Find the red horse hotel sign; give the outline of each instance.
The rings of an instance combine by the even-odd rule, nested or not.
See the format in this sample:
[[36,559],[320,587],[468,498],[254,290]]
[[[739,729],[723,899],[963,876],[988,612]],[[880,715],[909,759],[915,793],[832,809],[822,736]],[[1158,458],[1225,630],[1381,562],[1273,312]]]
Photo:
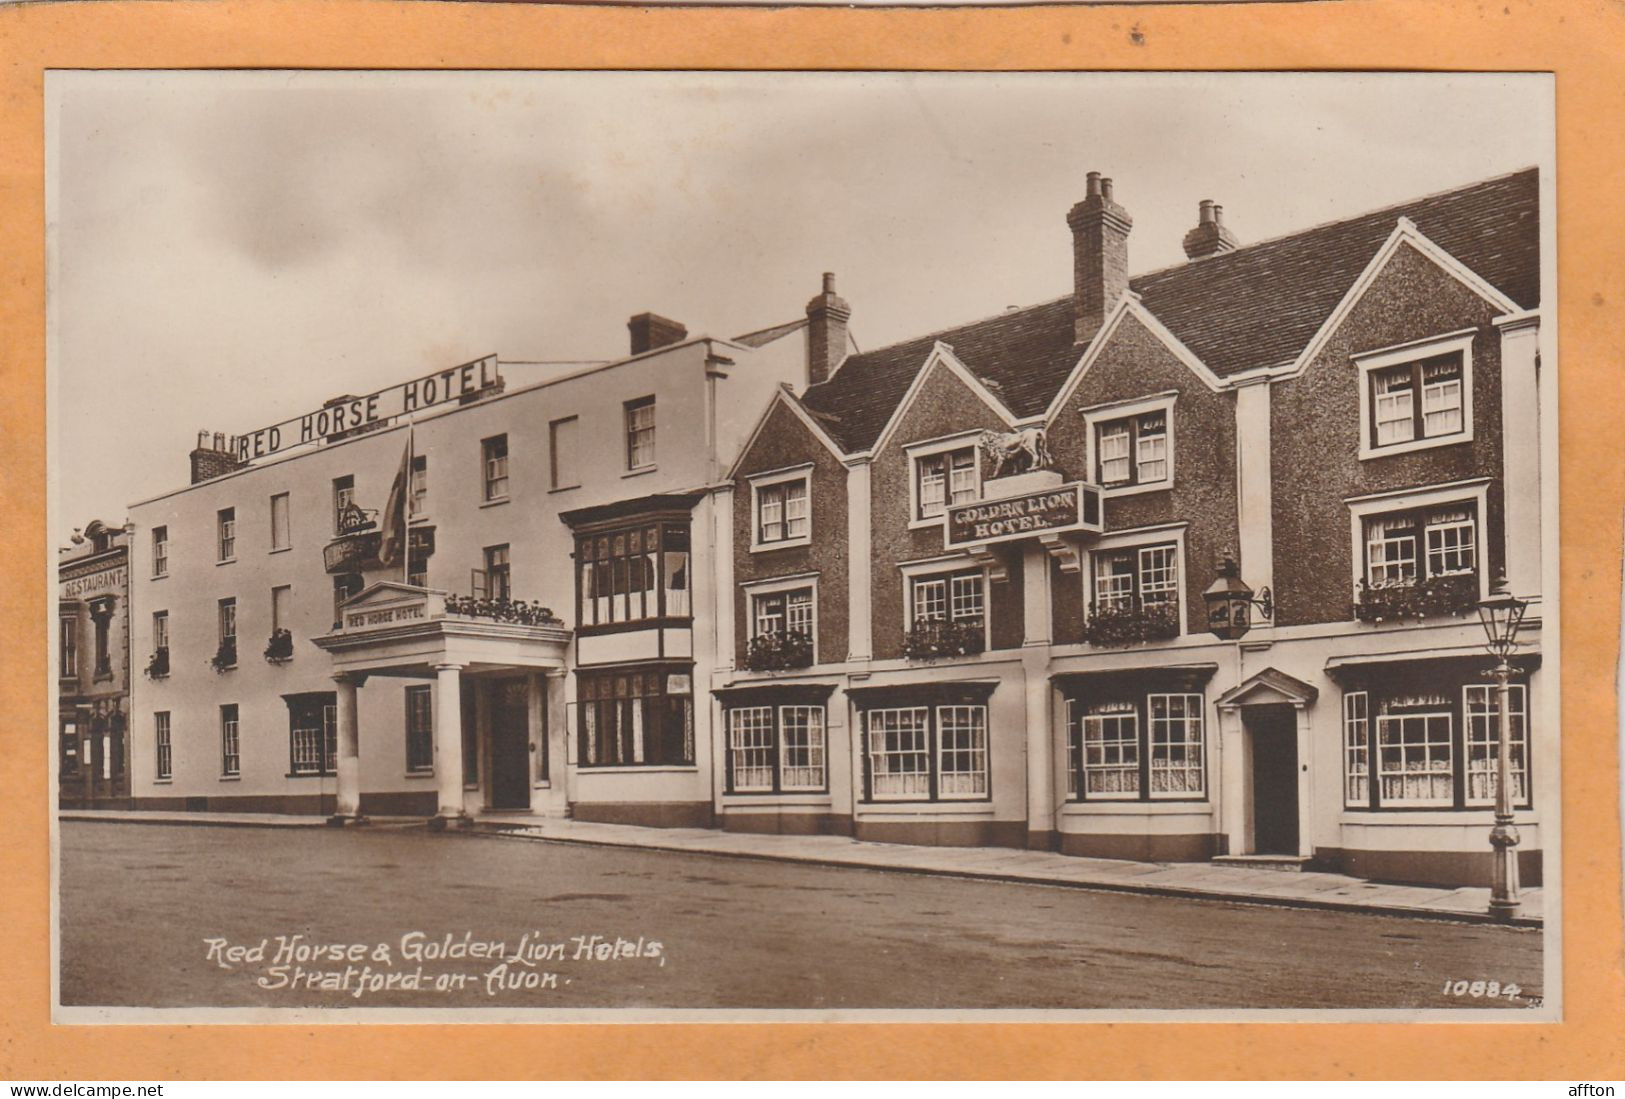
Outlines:
[[1097,486],[1078,481],[1005,498],[981,501],[950,508],[945,529],[945,547],[949,549],[1071,531],[1102,532],[1101,495]]

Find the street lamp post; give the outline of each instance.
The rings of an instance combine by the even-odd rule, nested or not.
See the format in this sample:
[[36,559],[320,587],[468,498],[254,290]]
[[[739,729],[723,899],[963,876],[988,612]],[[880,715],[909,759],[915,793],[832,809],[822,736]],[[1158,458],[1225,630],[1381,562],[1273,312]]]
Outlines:
[[1494,823],[1490,835],[1492,850],[1492,883],[1489,912],[1498,919],[1510,919],[1518,914],[1520,903],[1516,847],[1521,839],[1514,822],[1510,777],[1511,731],[1510,702],[1511,655],[1515,651],[1516,637],[1529,602],[1508,593],[1505,576],[1497,575],[1490,594],[1478,603],[1478,611],[1487,636],[1487,648],[1497,661],[1494,672],[1496,678],[1498,723]]

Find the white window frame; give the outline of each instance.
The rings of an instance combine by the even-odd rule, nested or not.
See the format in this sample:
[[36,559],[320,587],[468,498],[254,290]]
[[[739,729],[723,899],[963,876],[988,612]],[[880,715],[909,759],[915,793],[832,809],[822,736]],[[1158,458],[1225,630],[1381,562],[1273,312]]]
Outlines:
[[[241,752],[241,708],[239,704],[227,704],[219,707],[220,754],[221,778],[237,778],[241,776],[242,763]],[[227,705],[235,711],[234,715],[229,721],[226,716]]]
[[167,649],[169,644],[169,613],[166,609],[156,611],[152,613],[153,633],[153,645],[154,649],[162,648]]
[[170,781],[173,777],[172,711],[154,711],[155,781]]
[[[1366,460],[1473,441],[1473,365],[1472,346],[1477,329],[1465,329],[1435,337],[1353,354],[1351,358],[1357,369],[1360,411],[1359,430],[1359,459]],[[1393,367],[1453,352],[1461,357],[1462,415],[1462,430],[1446,435],[1418,438],[1403,442],[1377,446],[1373,437],[1372,374]],[[1418,404],[1423,400],[1423,393],[1417,390],[1411,399]]]
[[169,561],[168,549],[170,540],[167,525],[153,527],[151,540],[152,554],[152,579],[163,578],[169,575],[168,565]]
[[[1489,557],[1490,543],[1487,520],[1488,477],[1469,481],[1382,493],[1345,499],[1350,517],[1351,573],[1351,601],[1358,604],[1366,567],[1365,527],[1367,521],[1391,513],[1471,504],[1475,510],[1475,548],[1480,599],[1488,595],[1490,578]],[[1425,571],[1426,531],[1424,526],[1418,533],[1418,568]]]
[[[1493,806],[1496,799],[1492,793],[1476,798],[1472,792],[1474,771],[1472,750],[1476,745],[1487,742],[1489,753],[1485,757],[1489,767],[1488,774],[1492,780],[1496,775],[1495,750],[1498,746],[1498,716],[1493,708],[1498,692],[1495,684],[1464,684],[1462,688],[1462,742],[1465,754],[1462,763],[1464,783],[1464,804],[1469,807]],[[1513,747],[1521,750],[1523,768],[1512,768],[1513,775],[1521,777],[1521,793],[1514,784],[1513,806],[1520,808],[1532,806],[1530,717],[1527,687],[1521,683],[1511,683],[1509,687],[1511,698],[1511,712],[1515,717],[1511,733]],[[1474,691],[1486,692],[1486,710],[1475,710],[1468,702]],[[1475,717],[1485,719],[1487,739],[1482,741],[1474,736]]]
[[[728,794],[746,795],[822,793],[828,789],[829,769],[829,743],[827,710],[824,704],[790,703],[772,703],[761,705],[729,707],[726,711]],[[815,745],[809,735],[809,757],[816,755],[819,780],[815,783],[791,784],[785,780],[789,770],[812,771],[814,766],[792,768],[785,762],[788,748],[785,736],[787,714],[793,711],[817,715]],[[769,771],[766,785],[739,785],[739,752],[767,753],[768,763],[758,763],[747,769],[754,772]],[[766,743],[741,744],[739,735],[746,731],[759,734],[764,731],[768,734]],[[742,715],[748,715],[757,723],[747,730],[739,729],[735,721]]]
[[570,415],[551,420],[548,427],[550,491],[563,491],[581,486],[575,455],[561,447],[561,442],[579,447],[580,419],[578,415]]
[[[1147,792],[1150,801],[1207,799],[1208,726],[1205,695],[1195,692],[1148,692],[1146,696],[1146,719],[1145,740],[1146,760],[1152,786]],[[1196,790],[1157,790],[1158,717],[1155,712],[1155,703],[1157,699],[1167,700],[1170,710],[1169,716],[1161,719],[1171,725],[1178,722],[1190,723],[1194,720],[1197,762],[1194,768],[1187,763],[1180,767],[1170,766],[1164,769],[1170,773],[1190,774],[1194,770],[1199,782]],[[1178,699],[1187,712],[1175,718],[1171,712],[1173,699]],[[1170,759],[1176,742],[1170,739],[1161,745],[1169,750]],[[1177,743],[1187,747],[1193,742],[1187,739]],[[1194,703],[1194,713],[1190,708]]]
[[[500,433],[480,440],[481,450],[482,504],[500,503],[511,498],[511,462],[512,452],[508,433]],[[500,457],[493,457],[492,451],[499,442],[503,452]],[[500,491],[496,491],[496,486],[500,483]],[[500,472],[495,471],[500,462]]]
[[[623,402],[623,440],[625,469],[629,474],[657,468],[658,461],[657,454],[658,429],[657,412],[658,403],[654,394]],[[640,435],[647,433],[647,460],[638,461]],[[634,416],[644,411],[648,411],[649,421],[647,426],[639,427],[634,422]]]
[[985,487],[982,450],[976,443],[982,431],[976,430],[912,444],[905,446],[909,489],[908,508],[908,529],[939,528],[946,523],[948,511],[955,505],[948,501],[952,486],[945,480],[945,506],[942,514],[928,517],[920,517],[921,503],[919,489],[920,475],[919,464],[921,460],[968,447],[971,451],[977,489],[972,501],[984,499]]
[[[754,475],[750,479],[750,510],[751,532],[750,550],[753,554],[786,548],[810,545],[812,540],[813,507],[812,478],[813,462]],[[806,487],[806,532],[798,536],[790,536],[772,541],[762,541],[761,496],[762,490],[796,482],[803,481]],[[786,516],[783,520],[787,528],[788,520]]]
[[235,507],[217,509],[217,564],[232,563],[236,559],[237,521]]
[[[1097,437],[1100,426],[1118,420],[1124,420],[1159,411],[1164,414],[1166,447],[1166,476],[1156,481],[1121,485],[1112,487],[1099,486],[1103,495],[1108,497],[1127,496],[1173,488],[1176,476],[1175,409],[1178,391],[1158,394],[1148,398],[1108,403],[1081,409],[1085,422],[1085,440],[1086,480],[1093,484],[1099,459]],[[1137,467],[1139,459],[1136,446],[1131,446],[1129,460]]]
[[[898,566],[903,579],[903,630],[905,637],[914,627],[914,588],[916,581],[930,579],[938,575],[975,570],[979,572],[981,587],[984,652],[991,649],[991,591],[988,568],[977,564],[973,559],[963,556],[922,562],[905,563]],[[953,620],[951,586],[944,595],[948,602],[948,619]]]
[[[270,604],[272,628],[273,634],[279,630],[286,630],[291,633],[291,618],[293,613],[292,602],[292,585],[284,584],[272,586]],[[287,592],[283,600],[285,606],[279,607],[278,592]]]
[[1176,600],[1179,632],[1170,642],[1186,636],[1188,629],[1188,615],[1186,585],[1187,556],[1185,535],[1188,523],[1179,523],[1137,528],[1102,536],[1088,546],[1086,567],[1079,569],[1083,591],[1083,613],[1087,619],[1094,601],[1095,569],[1096,554],[1133,549],[1137,555],[1139,550],[1171,542],[1176,548]]
[[819,660],[818,645],[818,610],[819,604],[818,573],[804,573],[797,575],[743,583],[740,587],[745,600],[747,639],[754,639],[757,635],[756,600],[762,596],[781,594],[806,589],[811,591],[811,629],[813,652],[813,663],[817,664]]
[[[1343,700],[1343,802],[1346,809],[1362,810],[1370,808],[1372,785],[1376,778],[1372,766],[1374,732],[1370,718],[1370,695],[1368,691],[1344,691]],[[1364,786],[1364,796],[1356,798],[1353,787],[1356,780]],[[1363,766],[1363,770],[1355,770],[1357,760]]]
[[[1454,716],[1451,710],[1447,709],[1372,716],[1372,747],[1375,757],[1375,778],[1378,783],[1378,804],[1384,809],[1425,808],[1453,808],[1456,770]],[[1432,768],[1417,773],[1406,770],[1390,771],[1384,768],[1382,756],[1384,746],[1383,737],[1385,726],[1390,723],[1403,724],[1408,721],[1421,721],[1426,735],[1429,724],[1441,720],[1445,724],[1444,740],[1424,739],[1421,746],[1430,760],[1435,756],[1434,747],[1443,744],[1443,757],[1448,765],[1444,769]],[[1388,798],[1381,787],[1387,777],[1414,774],[1427,776],[1430,781],[1442,776],[1446,781],[1448,793],[1443,797],[1411,798]]]

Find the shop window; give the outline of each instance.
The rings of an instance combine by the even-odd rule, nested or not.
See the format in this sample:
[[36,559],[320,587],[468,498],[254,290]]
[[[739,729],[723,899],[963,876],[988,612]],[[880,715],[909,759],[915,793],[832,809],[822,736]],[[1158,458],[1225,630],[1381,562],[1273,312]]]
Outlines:
[[297,776],[335,774],[337,753],[337,718],[336,695],[330,691],[288,697],[290,737],[290,773]]
[[433,744],[433,707],[432,688],[427,685],[408,686],[405,691],[406,718],[405,725],[406,768],[408,773],[423,773],[432,771],[434,767]]
[[733,707],[728,710],[728,788],[730,793],[765,793],[824,790],[826,783],[825,760],[825,708],[820,705],[766,705]]
[[[1494,805],[1499,727],[1495,686],[1473,683],[1461,686],[1459,696],[1434,684],[1412,688],[1350,690],[1343,695],[1345,782],[1345,806],[1354,809],[1409,808],[1468,808]],[[1530,806],[1527,688],[1522,684],[1511,685],[1511,792],[1516,805]]]
[[232,561],[235,557],[236,521],[234,508],[225,508],[217,511],[217,560],[222,563]]
[[653,467],[655,463],[655,397],[647,396],[624,404],[627,471],[634,471]]
[[506,499],[509,494],[509,459],[507,434],[503,434],[482,440],[483,499],[488,502]]
[[157,578],[168,576],[168,538],[167,525],[153,528],[151,537],[152,547],[152,577]]
[[581,767],[690,766],[694,763],[694,744],[691,673],[656,668],[595,672],[578,671],[578,753]]
[[1068,795],[1075,800],[1118,800],[1199,799],[1205,796],[1205,739],[1203,695],[1195,693],[1149,693],[1123,698],[1070,698],[1067,703],[1068,753]]
[[241,774],[240,736],[239,723],[239,709],[237,704],[226,704],[219,707],[221,759],[221,777],[235,777]]
[[974,446],[965,446],[949,450],[915,456],[914,461],[915,520],[928,520],[942,517],[950,507],[976,500],[980,497],[979,474]]
[[983,799],[989,797],[987,706],[937,704],[871,708],[863,712],[865,761],[869,800],[878,802]]
[[576,543],[578,620],[582,627],[610,626],[669,618],[686,618],[690,616],[689,533],[686,523],[653,522],[629,528],[578,535]]
[[60,778],[79,777],[81,768],[80,753],[80,740],[77,722],[70,720],[66,720],[61,723],[59,742]]
[[155,777],[161,781],[173,778],[173,753],[171,737],[171,715],[167,710],[154,713]]

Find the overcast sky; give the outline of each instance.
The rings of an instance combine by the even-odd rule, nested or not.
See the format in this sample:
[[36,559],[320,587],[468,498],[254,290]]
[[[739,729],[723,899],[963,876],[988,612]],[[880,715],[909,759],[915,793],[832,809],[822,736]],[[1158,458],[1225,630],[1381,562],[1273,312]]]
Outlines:
[[508,360],[606,360],[626,353],[626,318],[646,309],[683,321],[692,333],[729,336],[799,317],[827,269],[853,308],[852,332],[865,349],[1068,292],[1072,276],[1066,210],[1083,195],[1085,171],[1101,170],[1133,217],[1130,268],[1137,273],[1183,261],[1180,242],[1204,197],[1216,200],[1244,244],[1549,159],[1551,88],[1546,77],[1386,76],[50,73],[48,105],[56,539],[93,518],[122,522],[128,503],[186,483],[186,455],[199,428],[239,434],[300,413],[341,392],[363,393],[493,352]]

